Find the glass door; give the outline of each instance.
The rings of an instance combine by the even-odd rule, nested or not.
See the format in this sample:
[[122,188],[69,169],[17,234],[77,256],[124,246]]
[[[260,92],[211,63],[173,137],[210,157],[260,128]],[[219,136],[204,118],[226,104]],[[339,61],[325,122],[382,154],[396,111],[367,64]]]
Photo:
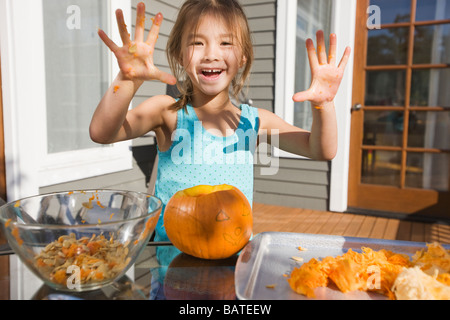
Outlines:
[[[450,218],[449,184],[450,170],[450,92],[448,84],[450,80],[450,0],[358,0],[356,37],[349,182],[349,207],[443,217]],[[376,10],[379,18],[378,25],[367,23],[374,21],[370,10]]]

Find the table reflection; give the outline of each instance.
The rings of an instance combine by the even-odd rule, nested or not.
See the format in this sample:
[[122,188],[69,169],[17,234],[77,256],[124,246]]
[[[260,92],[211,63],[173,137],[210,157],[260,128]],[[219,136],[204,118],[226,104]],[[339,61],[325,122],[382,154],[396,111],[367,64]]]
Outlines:
[[99,289],[85,292],[78,292],[74,291],[68,292],[64,292],[56,290],[44,284],[39,289],[32,298],[32,300],[148,300],[149,298],[145,291],[140,288],[136,283],[127,276],[124,276],[112,284]]
[[167,300],[236,300],[234,273],[238,255],[222,260],[206,260],[193,257],[183,253],[171,245],[154,245],[150,243],[141,254],[134,266],[134,274],[133,279],[126,275],[112,284],[96,290],[85,292],[64,292],[58,291],[44,284],[37,291],[31,299],[38,300]]
[[225,260],[206,260],[193,257],[183,253],[181,253],[173,259],[168,268],[164,280],[164,294],[166,299],[187,300],[232,300],[236,299],[234,280],[234,267],[236,263],[236,256]]

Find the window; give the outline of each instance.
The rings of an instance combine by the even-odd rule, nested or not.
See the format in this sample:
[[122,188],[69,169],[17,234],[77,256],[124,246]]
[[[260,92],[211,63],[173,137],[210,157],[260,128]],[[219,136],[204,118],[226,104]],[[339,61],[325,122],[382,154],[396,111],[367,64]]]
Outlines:
[[[311,38],[316,42],[316,32],[322,29],[327,36],[331,32],[333,4],[333,0],[320,0],[316,1],[302,0],[296,1],[288,1],[278,2],[277,47],[276,84],[276,93],[275,112],[288,122],[307,130],[311,130],[312,118],[312,114],[309,102],[293,103],[292,98],[294,93],[308,89],[311,81],[311,76],[308,59],[305,47],[305,43],[306,39]],[[278,155],[289,157],[297,157],[282,151],[278,150]],[[328,45],[328,38],[326,35],[326,44]],[[295,64],[295,68],[291,67]]]
[[[294,91],[297,92],[303,91],[309,88],[311,76],[307,54],[305,47],[305,42],[308,38],[315,39],[315,35],[318,30],[323,30],[326,35],[330,34],[331,16],[332,0],[326,0],[313,1],[305,0],[298,0],[297,11],[296,46],[295,81]],[[293,124],[303,129],[310,130],[312,122],[312,114],[309,102],[294,102],[294,112]],[[328,37],[325,36],[326,44],[328,47]]]
[[[346,46],[354,47],[355,22],[356,14],[356,0],[320,0],[316,1],[301,0],[297,1],[277,1],[277,31],[276,38],[277,44],[276,57],[275,92],[275,113],[289,123],[308,129],[311,125],[311,116],[309,103],[294,104],[292,97],[295,92],[307,89],[310,83],[310,72],[305,49],[305,40],[309,37],[315,40],[315,32],[319,29],[323,29],[325,33],[335,32],[338,36],[337,56],[341,58]],[[351,120],[350,111],[352,100],[353,55],[351,55],[335,101],[338,126],[338,153],[331,163],[330,186],[330,200],[329,209],[335,211],[344,211],[347,207],[348,161],[350,142],[350,130]],[[302,158],[298,156],[273,148],[273,155],[277,157]]]
[[106,1],[102,0],[42,0],[43,14],[46,101],[47,126],[46,151],[40,171],[39,184],[44,186],[132,168],[131,156],[128,142],[105,146],[93,143],[89,136],[88,129],[92,113],[118,70],[116,61],[111,56],[108,49],[100,40],[96,32],[99,27],[114,35],[116,31],[115,25],[114,4],[126,11],[130,10],[131,5],[129,0]]
[[449,155],[450,145],[448,137],[450,130],[450,96],[447,89],[450,78],[450,42],[450,0],[405,0],[396,2],[385,0],[371,0],[369,4],[379,6],[383,16],[380,30],[367,30],[367,50],[368,54],[365,71],[366,86],[365,90],[361,182],[368,185],[385,185],[405,189],[424,189],[449,192]]
[[39,187],[57,184],[124,170],[132,168],[131,142],[123,142],[105,146],[96,144],[90,140],[88,129],[92,114],[104,92],[118,72],[117,61],[97,36],[97,28],[105,30],[116,43],[122,43],[115,23],[115,8],[123,8],[126,23],[131,27],[131,0],[5,0],[0,3],[0,24],[2,64],[2,75],[4,86],[5,146],[7,168],[8,197],[17,198],[37,193]]
[[108,19],[108,2],[100,0],[43,0],[44,44],[47,122],[47,152],[50,154],[98,147],[89,139],[88,128],[93,111],[108,87],[111,76],[111,71],[108,64],[108,48],[100,41],[96,31],[99,26],[107,27]]

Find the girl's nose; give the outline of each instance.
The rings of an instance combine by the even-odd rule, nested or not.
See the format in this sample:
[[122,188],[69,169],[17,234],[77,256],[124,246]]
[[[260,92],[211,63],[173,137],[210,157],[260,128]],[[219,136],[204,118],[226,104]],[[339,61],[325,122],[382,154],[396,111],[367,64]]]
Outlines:
[[219,54],[216,46],[212,45],[208,45],[207,47],[206,45],[204,59],[207,61],[217,61],[219,58]]

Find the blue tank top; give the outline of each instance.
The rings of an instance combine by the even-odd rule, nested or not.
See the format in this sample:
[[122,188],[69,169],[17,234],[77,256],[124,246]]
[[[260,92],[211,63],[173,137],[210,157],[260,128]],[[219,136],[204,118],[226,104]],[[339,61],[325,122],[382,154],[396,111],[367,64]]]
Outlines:
[[155,195],[162,200],[163,208],[155,232],[155,241],[164,241],[168,240],[163,224],[163,218],[165,206],[171,197],[178,191],[198,185],[212,185],[227,184],[235,186],[243,192],[251,206],[253,201],[253,175],[254,153],[256,148],[259,125],[258,109],[244,104],[240,106],[241,114],[239,124],[236,130],[230,134],[223,136],[219,133],[207,131],[198,118],[193,107],[188,104],[186,109],[180,109],[177,113],[177,128],[172,134],[172,145],[167,151],[161,152],[158,148],[158,169],[155,187]]

